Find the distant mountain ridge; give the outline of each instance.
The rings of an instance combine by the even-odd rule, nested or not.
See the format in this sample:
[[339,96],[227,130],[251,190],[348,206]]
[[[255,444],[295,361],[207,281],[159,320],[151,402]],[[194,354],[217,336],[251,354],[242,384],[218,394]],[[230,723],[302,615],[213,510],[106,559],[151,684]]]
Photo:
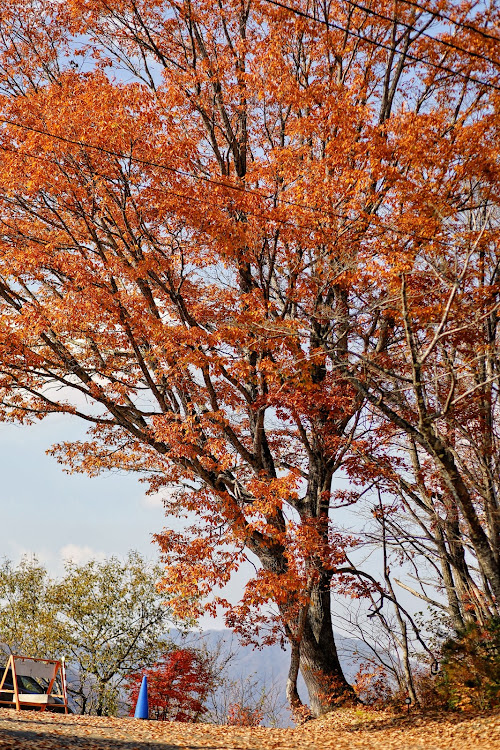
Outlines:
[[[205,642],[208,648],[215,646],[221,639],[234,647],[236,656],[230,669],[237,676],[238,671],[248,674],[257,673],[263,676],[286,679],[289,667],[289,649],[284,650],[278,645],[266,646],[261,649],[254,648],[250,646],[241,646],[233,632],[227,629],[200,631],[199,638]],[[358,639],[346,637],[336,633],[335,638],[340,662],[347,680],[352,681],[357,673],[360,663],[370,655],[368,648],[364,642]],[[195,635],[191,633],[191,638]]]

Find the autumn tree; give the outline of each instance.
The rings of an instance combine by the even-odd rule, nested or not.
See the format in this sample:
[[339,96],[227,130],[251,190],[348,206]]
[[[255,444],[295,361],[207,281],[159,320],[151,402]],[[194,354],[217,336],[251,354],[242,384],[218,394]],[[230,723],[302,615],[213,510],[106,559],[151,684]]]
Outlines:
[[[461,112],[443,111],[436,127],[451,134],[447,142],[448,158],[439,157],[445,146],[436,139],[429,149],[428,165],[420,170],[412,163],[411,150],[394,156],[394,165],[410,164],[413,181],[425,191],[426,202],[410,211],[402,199],[399,231],[408,239],[404,254],[393,253],[384,284],[375,291],[372,302],[386,321],[383,335],[367,339],[358,349],[358,368],[352,368],[349,378],[370,405],[374,427],[393,447],[392,455],[365,455],[366,466],[375,461],[384,476],[380,483],[393,498],[377,519],[388,531],[393,544],[410,560],[418,555],[431,573],[435,588],[446,596],[443,608],[457,632],[473,621],[481,624],[498,615],[500,588],[500,505],[498,481],[499,430],[498,397],[499,364],[498,359],[498,247],[497,166],[492,163],[487,146],[495,129],[492,103],[484,101],[484,89],[466,101]],[[435,595],[431,591],[421,597],[435,606]],[[420,235],[410,226],[420,218]],[[450,180],[442,184],[443,169],[450,173]],[[480,159],[477,149],[484,149]]]
[[143,677],[147,676],[148,686],[148,701],[150,718],[163,721],[174,721],[193,722],[198,720],[207,712],[206,699],[215,686],[215,679],[210,668],[210,659],[198,650],[180,647],[165,655],[148,669],[144,669],[128,676],[126,685],[130,704],[130,713],[133,715]]
[[[57,446],[53,452],[71,468],[94,474],[114,468],[143,472],[154,492],[173,485],[165,506],[170,515],[195,514],[197,520],[184,534],[168,528],[157,536],[166,564],[164,588],[180,614],[201,612],[201,599],[228,578],[249,554],[259,565],[238,606],[225,603],[229,623],[249,639],[259,628],[266,638],[287,637],[293,648],[288,697],[297,708],[296,676],[300,663],[315,716],[352,695],[340,668],[331,624],[332,590],[362,595],[375,583],[347,563],[346,551],[357,542],[338,529],[335,507],[355,502],[368,482],[395,483],[400,461],[410,492],[422,481],[432,502],[451,502],[472,543],[493,600],[500,592],[493,471],[494,442],[483,443],[477,471],[488,477],[488,499],[480,498],[469,469],[458,467],[459,426],[479,427],[495,417],[494,333],[484,333],[496,315],[495,225],[499,75],[495,48],[499,9],[474,10],[448,2],[381,2],[374,8],[345,0],[323,3],[261,1],[73,0],[32,4],[8,0],[1,10],[0,257],[0,382],[3,418],[25,423],[62,410],[90,423],[88,441]],[[351,492],[335,491],[333,481],[340,468],[354,480]]]

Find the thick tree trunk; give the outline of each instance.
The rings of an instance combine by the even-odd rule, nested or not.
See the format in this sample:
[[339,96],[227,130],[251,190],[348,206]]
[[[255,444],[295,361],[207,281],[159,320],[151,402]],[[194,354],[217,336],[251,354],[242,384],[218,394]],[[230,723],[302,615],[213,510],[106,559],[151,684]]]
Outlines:
[[307,688],[309,696],[310,710],[313,716],[317,717],[330,711],[342,704],[356,700],[353,688],[348,684],[339,661],[331,620],[331,597],[329,580],[326,585],[320,585],[313,590],[306,620],[300,643],[300,670]]
[[313,716],[317,717],[330,711],[344,703],[355,701],[355,696],[352,687],[347,683],[340,664],[331,628],[323,627],[319,640],[314,634],[311,628],[306,625],[301,645],[300,670],[307,688],[309,696],[310,710]]
[[[280,608],[292,651],[292,658],[287,683],[287,695],[292,712],[296,714],[302,707],[296,688],[297,671],[296,666],[297,654],[300,659],[300,671],[303,677],[308,691],[310,712],[315,718],[332,710],[342,704],[356,700],[353,688],[348,684],[339,661],[333,632],[331,616],[331,571],[323,571],[318,580],[304,592],[309,603],[306,610],[299,608],[300,614],[293,606],[293,601]],[[278,545],[263,544],[256,532],[247,541],[247,545],[258,557],[264,569],[285,574],[287,570],[287,563],[283,548]],[[293,621],[290,620],[290,611],[295,611]]]

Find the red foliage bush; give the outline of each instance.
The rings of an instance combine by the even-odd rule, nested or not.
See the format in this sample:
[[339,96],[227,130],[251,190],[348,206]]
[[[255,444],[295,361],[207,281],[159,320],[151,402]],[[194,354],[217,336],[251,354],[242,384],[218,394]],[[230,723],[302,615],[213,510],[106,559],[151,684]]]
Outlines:
[[143,676],[147,676],[148,684],[148,701],[150,718],[162,721],[194,722],[207,711],[204,702],[211,689],[213,678],[211,671],[204,656],[193,649],[181,648],[164,655],[161,660],[148,669],[129,675],[126,685],[131,708],[129,714],[133,715]]
[[366,706],[381,707],[388,705],[393,697],[393,690],[391,686],[386,672],[382,666],[368,662],[361,664],[355,678],[354,689],[357,696]]

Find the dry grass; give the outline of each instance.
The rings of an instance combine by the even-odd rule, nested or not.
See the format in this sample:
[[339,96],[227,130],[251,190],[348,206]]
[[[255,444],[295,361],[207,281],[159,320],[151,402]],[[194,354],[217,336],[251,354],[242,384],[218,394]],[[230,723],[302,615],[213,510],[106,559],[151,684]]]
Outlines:
[[357,750],[463,750],[500,750],[500,710],[480,715],[450,714],[437,716],[399,715],[384,713],[374,713],[358,709],[343,710],[295,729],[278,729],[219,727],[209,725],[151,722],[129,719],[71,716],[24,711],[19,714],[12,710],[0,709],[0,750],[183,750]]

